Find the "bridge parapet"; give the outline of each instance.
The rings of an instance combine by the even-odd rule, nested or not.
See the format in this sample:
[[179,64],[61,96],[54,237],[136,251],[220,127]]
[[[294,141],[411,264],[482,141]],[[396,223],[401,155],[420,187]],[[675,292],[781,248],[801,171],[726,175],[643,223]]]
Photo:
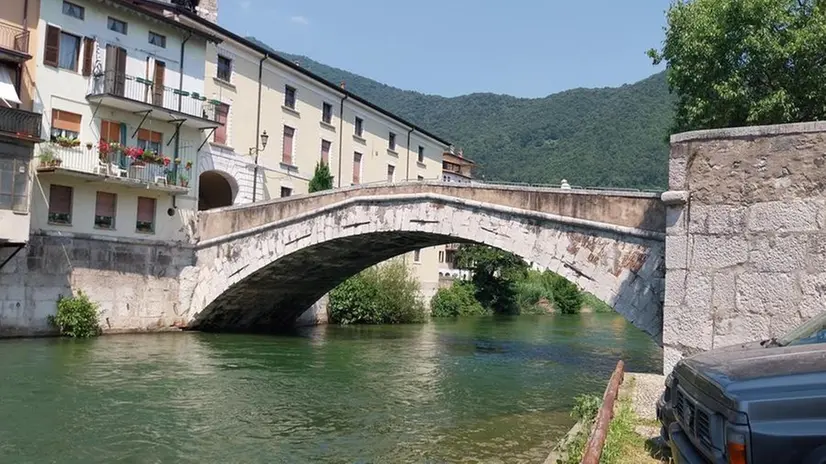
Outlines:
[[370,197],[407,196],[421,194],[430,194],[528,211],[532,211],[570,218],[657,233],[665,233],[665,209],[659,194],[642,192],[597,190],[579,190],[525,186],[486,184],[463,184],[436,182],[407,182],[403,183],[358,186],[321,192],[313,194],[286,198],[201,212],[198,221],[198,240],[204,241],[251,229],[304,214],[355,198]]

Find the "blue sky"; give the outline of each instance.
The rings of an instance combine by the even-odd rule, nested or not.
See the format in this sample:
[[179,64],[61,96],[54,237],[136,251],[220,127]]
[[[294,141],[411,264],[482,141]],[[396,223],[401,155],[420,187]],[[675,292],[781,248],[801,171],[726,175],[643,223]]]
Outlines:
[[571,88],[617,86],[638,81],[660,70],[652,65],[644,51],[661,45],[669,0],[422,0],[219,0],[219,23],[239,34],[255,36],[278,50],[307,56],[317,61],[353,72],[399,88],[446,96],[454,96],[477,92],[501,93],[523,97],[540,97]]

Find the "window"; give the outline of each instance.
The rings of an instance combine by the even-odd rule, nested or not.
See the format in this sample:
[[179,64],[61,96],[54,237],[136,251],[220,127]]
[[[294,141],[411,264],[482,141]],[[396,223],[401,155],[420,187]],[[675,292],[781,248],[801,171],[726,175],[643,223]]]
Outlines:
[[154,221],[156,209],[156,198],[138,197],[136,229],[137,232],[146,233],[154,233]]
[[295,131],[295,129],[288,126],[284,126],[283,133],[282,156],[282,163],[291,166],[293,162],[292,158],[293,152],[293,142]]
[[445,252],[443,251],[439,251],[438,255],[438,259],[439,263],[444,263]]
[[359,184],[360,182],[361,167],[362,155],[361,153],[355,152],[353,162],[353,184]]
[[355,120],[355,135],[359,137],[363,137],[363,119],[356,117]]
[[329,156],[331,147],[331,143],[330,141],[322,140],[321,145],[321,161],[325,164],[329,165]]
[[94,224],[96,228],[105,229],[114,229],[115,225],[115,216],[117,195],[113,193],[103,192],[97,191]]
[[413,255],[413,261],[417,263],[421,262],[421,259],[420,250],[414,250]]
[[396,134],[391,132],[389,133],[388,142],[388,146],[389,150],[394,151],[395,151],[396,147]]
[[282,198],[291,196],[292,190],[291,188],[285,187],[282,186],[280,190],[280,195]]
[[22,212],[27,212],[28,206],[29,164],[27,160],[10,159],[9,158],[0,159],[0,209]]
[[151,131],[144,129],[139,129],[137,137],[137,144],[139,148],[153,151],[156,155],[161,155],[163,143],[162,145],[163,134],[158,132]]
[[108,17],[108,29],[122,34],[127,34],[127,23],[123,21],[110,17]]
[[324,102],[323,104],[322,113],[322,121],[325,123],[330,124],[332,123],[333,111],[333,106],[329,103]]
[[232,71],[232,61],[231,59],[221,55],[218,55],[217,62],[217,78],[230,83]]
[[387,181],[388,183],[392,183],[394,182],[395,166],[391,165],[387,165]]
[[71,187],[51,184],[50,187],[48,211],[48,222],[52,224],[71,225],[73,188]]
[[285,87],[285,91],[284,106],[291,109],[295,109],[296,99],[296,89],[288,85]]
[[[59,68],[65,69],[73,71],[77,71],[81,39],[77,36],[63,32],[59,32],[59,43],[57,49],[57,53],[58,57],[57,64]],[[48,37],[47,38],[47,49],[49,48]]]
[[229,105],[223,103],[215,107],[215,121],[221,124],[216,129],[214,133],[214,142],[219,144],[226,145],[227,143],[227,124],[229,109]]
[[422,146],[418,146],[418,162],[420,163],[424,163],[425,155],[425,148]]
[[55,142],[57,138],[61,137],[65,138],[74,139],[78,138],[81,124],[81,115],[68,112],[56,109],[52,109],[52,118],[51,141]]
[[63,1],[62,10],[63,14],[82,20],[84,20],[85,16],[85,9],[82,7],[73,3],[67,1]]
[[121,140],[120,134],[121,130],[120,131],[121,124],[118,122],[103,120],[101,123],[101,127],[100,136],[101,140],[112,143],[113,142],[119,143]]
[[150,31],[149,32],[149,38],[148,40],[150,44],[163,48],[166,48],[166,36]]

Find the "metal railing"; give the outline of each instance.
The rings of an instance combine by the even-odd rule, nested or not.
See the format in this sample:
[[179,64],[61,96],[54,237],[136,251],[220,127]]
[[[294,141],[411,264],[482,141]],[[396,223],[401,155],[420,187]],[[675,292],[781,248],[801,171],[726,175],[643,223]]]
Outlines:
[[41,135],[41,126],[42,114],[19,109],[0,106],[0,132],[10,133],[20,137],[40,139]]
[[16,51],[21,53],[28,54],[30,32],[14,26],[0,23],[0,48]]
[[182,147],[179,152],[180,157],[176,167],[175,160],[168,156],[168,164],[142,161],[128,156],[122,151],[113,151],[101,153],[96,146],[62,146],[56,143],[41,144],[39,158],[37,165],[39,171],[57,168],[99,175],[107,177],[115,177],[142,183],[170,186],[190,187],[191,181],[192,169],[185,168],[188,162],[194,162],[194,148],[188,147]]
[[216,108],[221,102],[209,99],[195,92],[181,91],[155,83],[150,80],[113,71],[106,71],[101,74],[93,76],[90,82],[90,87],[87,96],[93,96],[112,95],[174,111],[178,111],[188,115],[216,121]]

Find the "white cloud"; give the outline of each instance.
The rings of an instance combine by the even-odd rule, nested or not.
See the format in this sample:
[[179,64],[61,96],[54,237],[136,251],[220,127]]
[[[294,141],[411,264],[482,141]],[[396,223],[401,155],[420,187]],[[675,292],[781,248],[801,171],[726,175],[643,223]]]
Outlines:
[[300,16],[294,16],[289,19],[293,23],[301,25],[309,25],[309,21],[306,17],[298,15]]

